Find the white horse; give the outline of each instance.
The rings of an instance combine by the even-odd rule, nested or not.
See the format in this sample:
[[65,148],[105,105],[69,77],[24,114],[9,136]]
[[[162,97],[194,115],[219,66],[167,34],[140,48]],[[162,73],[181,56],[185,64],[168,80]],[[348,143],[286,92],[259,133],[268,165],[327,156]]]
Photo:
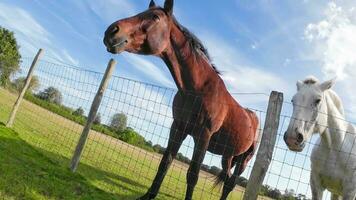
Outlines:
[[326,189],[332,193],[332,199],[337,199],[352,200],[356,199],[356,128],[351,124],[345,121],[344,110],[340,98],[330,89],[334,84],[334,80],[327,81],[323,83],[319,83],[315,77],[310,77],[302,82],[298,80],[297,87],[298,91],[293,98],[293,114],[288,129],[284,135],[284,139],[290,150],[298,152],[302,151],[309,140],[315,132],[321,135],[313,149],[311,157],[311,170],[310,183],[312,191],[312,196],[314,200],[321,200]]

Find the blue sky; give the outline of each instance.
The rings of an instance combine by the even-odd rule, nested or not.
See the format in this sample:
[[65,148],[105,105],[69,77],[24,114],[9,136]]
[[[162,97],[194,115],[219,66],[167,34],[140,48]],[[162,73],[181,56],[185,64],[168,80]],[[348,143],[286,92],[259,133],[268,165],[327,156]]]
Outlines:
[[[212,1],[196,0],[194,1],[175,1],[174,12],[177,19],[199,37],[208,48],[219,69],[223,72],[222,76],[231,92],[268,93],[272,90],[284,92],[286,101],[290,100],[296,89],[295,82],[311,74],[322,80],[337,77],[336,91],[341,97],[344,103],[349,120],[356,121],[356,95],[354,91],[356,71],[356,2],[352,0],[238,0]],[[54,62],[63,62],[91,70],[103,72],[109,59],[114,58],[119,62],[115,74],[163,86],[174,88],[174,84],[168,70],[162,61],[157,58],[146,56],[139,56],[126,53],[119,55],[112,55],[107,53],[102,42],[104,32],[108,25],[119,19],[130,16],[146,9],[148,5],[149,0],[137,0],[133,1],[125,0],[83,0],[79,1],[67,0],[56,1],[38,0],[1,0],[0,5],[0,25],[10,29],[14,31],[21,47],[21,52],[24,57],[32,57],[36,52],[38,48],[44,48],[46,52],[45,59]],[[266,97],[256,96],[249,98],[237,97],[246,106],[259,108],[265,106]],[[156,3],[162,5],[164,0],[157,0]],[[291,108],[286,108],[284,112],[289,113]]]

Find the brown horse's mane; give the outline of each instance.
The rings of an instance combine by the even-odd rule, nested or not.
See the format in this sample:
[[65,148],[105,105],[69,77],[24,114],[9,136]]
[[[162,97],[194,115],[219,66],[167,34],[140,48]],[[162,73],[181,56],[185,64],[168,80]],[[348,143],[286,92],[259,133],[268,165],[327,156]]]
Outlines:
[[210,63],[209,63],[215,72],[220,75],[221,73],[214,64],[213,65],[212,59],[207,49],[199,38],[188,29],[179,23],[174,16],[172,18],[174,23],[185,36],[188,40],[192,48],[193,49],[197,52],[202,54],[207,58]]

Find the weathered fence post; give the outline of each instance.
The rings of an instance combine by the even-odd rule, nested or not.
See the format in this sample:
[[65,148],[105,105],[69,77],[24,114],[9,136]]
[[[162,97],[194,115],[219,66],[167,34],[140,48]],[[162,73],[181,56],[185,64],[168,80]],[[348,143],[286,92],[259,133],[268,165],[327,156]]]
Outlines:
[[43,49],[39,49],[39,50],[34,59],[31,65],[27,76],[25,82],[24,86],[21,91],[14,105],[8,121],[6,125],[8,127],[12,127],[14,123],[15,117],[16,119],[16,114],[22,101],[25,94],[29,86],[32,79],[33,73],[38,61],[42,55],[43,53]]
[[105,73],[101,82],[100,86],[94,99],[89,113],[87,121],[79,140],[72,158],[70,168],[72,172],[75,172],[79,164],[83,149],[87,140],[88,136],[90,130],[97,113],[99,107],[104,93],[108,85],[110,79],[115,68],[116,63],[117,62],[112,59],[111,58],[108,65]]
[[273,91],[270,96],[267,112],[266,119],[264,127],[263,134],[260,145],[257,155],[255,163],[253,167],[247,187],[244,196],[243,200],[255,200],[257,199],[260,188],[263,183],[265,176],[271,162],[278,131],[279,124],[283,101],[283,93]]

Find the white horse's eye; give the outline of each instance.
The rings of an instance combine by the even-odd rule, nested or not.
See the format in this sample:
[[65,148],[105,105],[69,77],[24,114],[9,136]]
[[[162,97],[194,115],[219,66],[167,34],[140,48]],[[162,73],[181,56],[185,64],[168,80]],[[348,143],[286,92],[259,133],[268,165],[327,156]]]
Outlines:
[[315,99],[315,105],[319,105],[321,101],[321,99],[317,99],[316,101]]

